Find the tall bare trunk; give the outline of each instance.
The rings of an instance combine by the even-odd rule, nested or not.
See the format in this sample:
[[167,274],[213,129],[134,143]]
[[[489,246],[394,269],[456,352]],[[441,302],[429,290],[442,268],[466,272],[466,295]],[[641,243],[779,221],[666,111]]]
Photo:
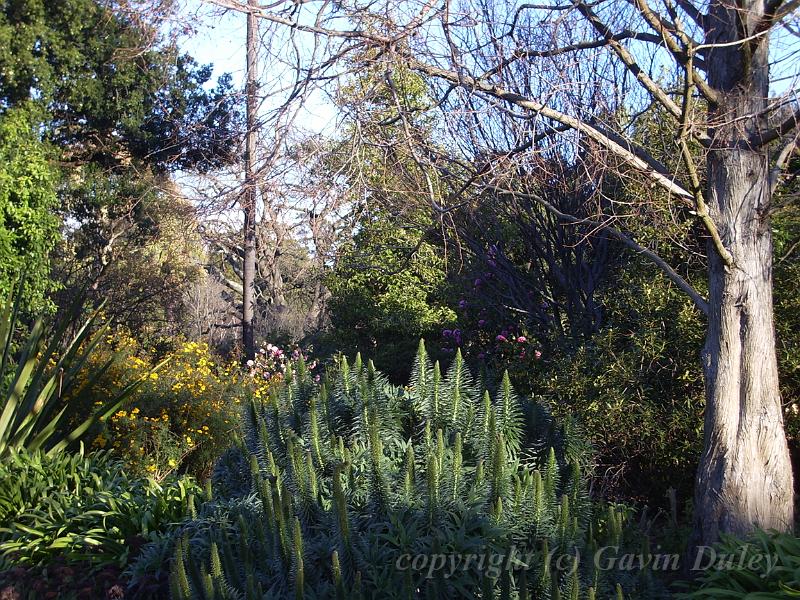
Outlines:
[[[242,206],[244,214],[243,297],[242,322],[242,336],[245,355],[245,359],[253,359],[255,354],[254,315],[254,285],[256,266],[256,190],[255,172],[256,132],[256,112],[257,108],[256,91],[256,66],[257,20],[254,13],[249,12],[247,16],[247,31],[246,54],[247,71],[246,90],[246,119],[247,131],[245,155],[245,188],[243,193]],[[257,7],[256,0],[248,0],[248,6]]]
[[764,12],[763,0],[745,0],[737,5],[730,0],[714,0],[709,14],[707,42],[728,45],[712,49],[708,58],[710,85],[720,93],[720,104],[710,110],[713,143],[707,161],[709,211],[734,262],[730,267],[710,248],[709,287],[710,312],[704,358],[707,399],[705,423],[705,447],[698,472],[695,501],[695,544],[707,545],[717,540],[720,532],[744,535],[755,527],[787,530],[793,523],[793,481],[779,392],[772,303],[772,241],[769,218],[768,153],[745,142],[763,123],[761,118],[768,95],[768,41],[763,38],[739,44],[729,44],[747,37]]

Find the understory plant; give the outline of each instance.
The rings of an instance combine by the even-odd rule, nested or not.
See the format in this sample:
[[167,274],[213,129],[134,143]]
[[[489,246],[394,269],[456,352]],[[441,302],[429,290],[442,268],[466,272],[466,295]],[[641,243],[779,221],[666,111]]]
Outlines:
[[124,566],[144,543],[156,540],[185,518],[200,489],[191,479],[170,479],[159,484],[150,479],[132,477],[126,474],[122,463],[106,452],[88,454],[63,452],[50,454],[22,450],[9,453],[0,465],[0,571],[13,567],[49,564],[55,559],[72,563],[88,563],[98,567],[105,565]]
[[[83,381],[78,381],[78,375],[91,357],[106,328],[100,321],[100,308],[82,323],[78,322],[81,306],[77,301],[67,315],[53,322],[38,317],[27,332],[22,328],[18,331],[22,282],[16,292],[0,306],[0,458],[4,458],[13,452],[23,450],[37,451],[41,449],[51,453],[57,453],[82,437],[96,421],[112,415],[148,376],[154,374],[160,365],[153,366],[141,376],[133,378],[117,389],[101,398],[89,410],[77,411],[69,396],[103,376],[114,363],[113,357],[96,364],[91,374]],[[72,326],[78,330],[74,335],[68,335]]]
[[694,559],[693,570],[703,572],[691,587],[693,591],[677,596],[684,600],[764,600],[782,598],[800,598],[800,539],[791,533],[757,530],[745,540],[723,534],[722,540],[712,548],[702,547],[702,552]]
[[431,362],[421,342],[407,388],[395,387],[369,363],[341,361],[318,386],[301,360],[266,402],[253,401],[243,415],[243,441],[220,460],[213,476],[215,500],[202,506],[197,519],[185,524],[174,545],[169,591],[174,599],[239,598],[620,598],[629,592],[657,598],[657,590],[645,573],[627,574],[598,569],[591,557],[599,546],[611,546],[608,557],[632,542],[625,510],[611,505],[597,511],[587,496],[582,473],[587,450],[568,421],[559,426],[540,405],[516,396],[506,375],[496,388],[471,376],[459,352],[446,370]]

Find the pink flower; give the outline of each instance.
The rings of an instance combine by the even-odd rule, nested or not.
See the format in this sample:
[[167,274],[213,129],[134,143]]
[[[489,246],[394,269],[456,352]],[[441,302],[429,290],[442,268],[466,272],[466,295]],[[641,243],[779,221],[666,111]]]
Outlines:
[[534,355],[537,360],[541,358],[542,354],[541,351],[537,350],[534,353]]
[[524,336],[520,336],[517,338],[517,342],[519,343],[523,343],[527,342],[527,338]]

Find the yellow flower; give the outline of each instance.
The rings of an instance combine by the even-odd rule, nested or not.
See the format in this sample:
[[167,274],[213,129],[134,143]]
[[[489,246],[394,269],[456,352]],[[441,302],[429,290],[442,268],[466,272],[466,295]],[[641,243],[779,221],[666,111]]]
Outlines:
[[170,458],[168,462],[168,465],[173,468],[177,465],[177,464],[175,460],[176,459]]
[[154,372],[150,374],[149,378],[152,380],[157,380],[159,377],[157,372]]

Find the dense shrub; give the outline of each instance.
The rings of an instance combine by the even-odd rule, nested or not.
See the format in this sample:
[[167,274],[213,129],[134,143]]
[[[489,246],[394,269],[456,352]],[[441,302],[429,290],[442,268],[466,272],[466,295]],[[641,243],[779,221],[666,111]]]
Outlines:
[[239,405],[261,382],[245,377],[238,365],[224,363],[212,355],[206,343],[181,342],[176,349],[160,359],[140,346],[133,338],[119,331],[107,336],[91,357],[80,377],[89,380],[97,366],[113,356],[117,360],[104,375],[82,391],[79,401],[86,406],[91,406],[163,361],[163,365],[149,376],[120,410],[113,414],[93,436],[92,447],[96,449],[110,449],[122,459],[132,473],[147,475],[159,480],[175,471],[186,471],[201,478],[208,476],[212,464],[229,443]]
[[171,479],[160,483],[127,475],[122,464],[107,453],[83,454],[58,453],[51,455],[23,450],[9,455],[0,466],[0,570],[22,565],[48,564],[54,559],[78,563],[87,562],[97,566],[109,565],[124,566],[143,544],[156,539],[184,518],[199,488],[189,479]]
[[94,352],[108,325],[99,323],[97,310],[83,322],[79,322],[80,304],[74,304],[71,311],[55,320],[38,317],[29,327],[20,325],[20,311],[24,296],[24,285],[19,285],[11,298],[0,303],[0,458],[21,450],[33,451],[44,450],[50,453],[61,451],[81,439],[92,425],[112,414],[143,381],[143,376],[136,377],[101,397],[91,406],[80,407],[72,395],[106,373],[115,361],[97,362],[91,375],[81,377],[81,370],[90,359],[98,357]]
[[353,354],[359,350],[373,357],[377,367],[388,374],[394,383],[407,379],[418,341],[422,337],[429,339],[437,337],[443,326],[455,321],[457,315],[448,305],[446,264],[441,249],[425,240],[419,230],[399,228],[390,221],[387,215],[381,213],[363,218],[360,229],[351,242],[344,247],[327,281],[331,294],[328,307],[332,328],[327,337],[327,344],[331,349]]
[[797,292],[797,283],[800,279],[800,207],[789,203],[776,216],[773,222],[775,245],[774,288],[775,320],[781,391],[781,395],[784,402],[786,431],[795,466],[795,481],[800,486],[800,402],[800,296]]
[[[318,387],[301,361],[266,403],[253,402],[245,412],[243,444],[222,459],[213,478],[216,500],[201,507],[199,518],[185,525],[177,541],[171,579],[172,598],[346,598],[501,597],[610,597],[620,582],[629,591],[658,597],[648,578],[627,574],[615,582],[616,573],[595,570],[591,560],[575,562],[575,555],[590,556],[597,544],[624,545],[626,512],[612,506],[597,512],[588,498],[581,473],[586,448],[568,423],[559,427],[542,407],[516,396],[506,376],[493,395],[472,377],[458,353],[445,375],[420,346],[409,387],[397,388],[371,365],[345,361]],[[522,564],[463,567],[447,578],[442,569],[397,564],[418,555],[448,554],[463,561],[467,554],[508,557],[513,554]],[[164,545],[149,549],[154,556],[163,556]]]
[[574,415],[596,448],[600,474],[604,475],[609,493],[639,498],[651,504],[666,505],[667,488],[676,487],[681,503],[691,497],[696,465],[702,446],[704,394],[700,356],[703,343],[703,326],[691,303],[662,276],[647,278],[633,266],[619,274],[620,286],[605,294],[606,326],[589,340],[576,346],[553,349],[554,355],[544,355],[544,368],[533,372],[530,384],[536,394],[541,395],[557,415]]
[[645,262],[632,261],[615,273],[616,286],[597,291],[597,300],[603,304],[603,327],[589,338],[542,338],[528,331],[526,323],[509,314],[503,322],[471,305],[458,312],[463,324],[458,332],[445,331],[441,343],[452,348],[461,346],[470,360],[482,365],[490,373],[508,371],[515,386],[541,401],[559,418],[575,418],[594,448],[599,482],[608,494],[666,507],[668,487],[676,487],[681,504],[691,496],[694,473],[702,444],[704,394],[700,356],[704,337],[701,317],[687,298]]

